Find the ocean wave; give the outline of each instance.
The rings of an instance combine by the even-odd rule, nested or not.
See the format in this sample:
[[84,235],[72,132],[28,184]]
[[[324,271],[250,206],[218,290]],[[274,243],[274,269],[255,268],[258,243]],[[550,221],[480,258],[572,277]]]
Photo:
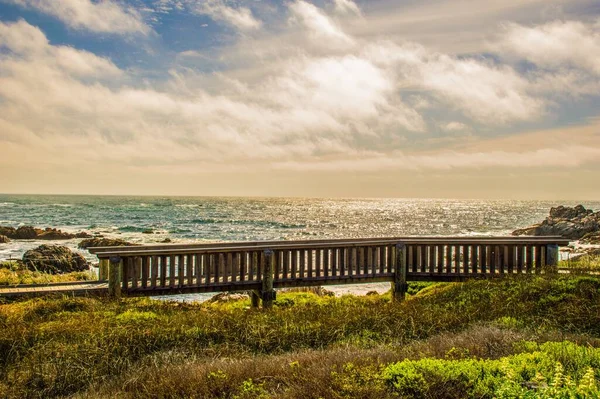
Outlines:
[[141,227],[128,225],[126,226],[118,227],[117,231],[118,230],[122,232],[140,232],[140,233],[147,230],[152,230],[151,228],[147,227]]
[[18,204],[10,202],[0,202],[0,207],[8,207],[17,206]]

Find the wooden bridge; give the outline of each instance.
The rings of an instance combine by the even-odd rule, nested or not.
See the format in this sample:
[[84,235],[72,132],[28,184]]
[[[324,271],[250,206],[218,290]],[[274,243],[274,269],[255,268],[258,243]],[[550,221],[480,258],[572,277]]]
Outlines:
[[558,261],[558,246],[568,245],[568,240],[560,237],[393,237],[381,238],[292,241],[267,241],[209,244],[157,245],[126,247],[105,247],[89,248],[90,252],[97,255],[100,261],[100,280],[108,280],[108,291],[111,296],[129,295],[133,296],[228,291],[252,291],[252,305],[257,307],[261,299],[264,307],[270,307],[275,297],[275,288],[390,281],[395,299],[404,299],[407,281],[461,281],[468,278],[487,278],[511,275],[555,271]]

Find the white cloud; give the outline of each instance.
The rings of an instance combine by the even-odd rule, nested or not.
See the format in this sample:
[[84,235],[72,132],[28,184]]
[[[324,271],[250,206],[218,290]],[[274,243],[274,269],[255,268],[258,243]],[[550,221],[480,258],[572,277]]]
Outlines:
[[292,15],[292,20],[300,23],[306,28],[313,39],[318,42],[329,47],[346,47],[353,44],[353,39],[343,32],[340,27],[335,24],[325,13],[314,5],[301,0],[297,0],[289,4],[289,8]]
[[399,76],[399,85],[425,90],[449,106],[460,110],[475,120],[487,124],[506,124],[516,121],[536,120],[544,113],[545,105],[544,100],[532,95],[530,82],[507,65],[495,65],[489,61],[470,58],[461,58],[429,51],[425,48],[416,44],[397,45],[389,41],[366,47],[366,55],[379,64],[395,68]]
[[[0,47],[9,51],[0,52],[0,145],[8,150],[0,161],[2,168],[27,158],[59,169],[67,157],[73,164],[98,170],[107,163],[143,170],[176,170],[182,172],[277,168],[286,171],[375,171],[467,169],[471,168],[552,167],[578,168],[598,161],[598,145],[542,146],[538,144],[506,148],[468,149],[455,132],[468,132],[470,142],[478,140],[474,126],[485,126],[490,132],[499,125],[504,133],[513,123],[539,121],[546,113],[553,96],[587,79],[590,69],[580,62],[569,64],[568,74],[560,68],[526,73],[511,65],[476,56],[439,53],[417,43],[350,36],[322,9],[300,0],[289,4],[289,13],[296,25],[278,25],[283,37],[277,37],[266,27],[257,35],[239,35],[234,46],[211,53],[198,50],[183,51],[177,58],[185,67],[173,67],[167,80],[138,84],[131,70],[122,70],[109,60],[75,48],[50,44],[42,31],[24,21],[8,24],[0,22]],[[201,66],[216,59],[230,68],[210,74],[192,72],[194,64]],[[445,144],[444,150],[426,150],[436,138]],[[594,95],[591,85],[577,93]],[[428,126],[434,127],[438,135],[428,134]]]
[[251,10],[246,7],[240,7],[234,8],[229,6],[222,0],[208,0],[198,3],[194,10],[198,13],[206,15],[210,17],[215,21],[224,22],[240,30],[254,30],[258,29],[262,26],[262,22],[255,18]]
[[339,13],[346,14],[350,14],[361,15],[361,13],[360,9],[356,3],[351,0],[334,0],[335,6],[336,11]]
[[126,34],[135,33],[148,34],[150,30],[149,26],[143,21],[141,16],[134,8],[125,6],[112,0],[105,0],[98,2],[94,2],[90,0],[4,0],[25,7],[32,8],[55,17],[60,20],[68,26],[75,29],[85,29],[94,32],[103,33]]
[[556,21],[537,26],[529,27],[511,23],[506,24],[503,38],[500,44],[500,49],[516,56],[520,59],[528,60],[541,67],[553,69],[567,67],[583,69],[600,76],[600,21],[593,23],[586,23],[578,21]]

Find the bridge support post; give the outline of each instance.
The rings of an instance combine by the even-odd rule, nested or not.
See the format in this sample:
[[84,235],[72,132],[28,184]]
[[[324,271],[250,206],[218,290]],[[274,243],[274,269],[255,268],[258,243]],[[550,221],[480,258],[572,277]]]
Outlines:
[[119,257],[111,257],[109,261],[108,280],[108,292],[110,297],[117,298],[121,297],[121,279],[122,273],[121,271],[123,263],[122,259]]
[[558,245],[554,244],[550,244],[546,246],[545,261],[545,269],[546,273],[554,273],[558,271],[559,249]]
[[273,288],[274,274],[274,262],[275,260],[273,251],[269,249],[264,251],[264,256],[263,258],[264,262],[262,266],[262,288],[261,293],[262,305],[263,309],[267,309],[272,308],[273,302],[276,298],[276,293]]
[[396,267],[395,269],[394,280],[392,284],[392,295],[394,300],[398,301],[402,301],[405,299],[405,295],[407,291],[407,279],[406,248],[406,244],[397,244],[395,248]]

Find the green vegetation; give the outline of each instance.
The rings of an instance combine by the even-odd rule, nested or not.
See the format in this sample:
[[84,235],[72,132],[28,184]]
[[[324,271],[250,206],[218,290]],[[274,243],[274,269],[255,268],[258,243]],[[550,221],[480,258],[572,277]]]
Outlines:
[[600,362],[600,276],[534,276],[427,286],[401,304],[391,302],[389,294],[338,298],[299,292],[281,294],[270,312],[250,309],[249,300],[222,304],[185,304],[142,299],[125,299],[118,301],[96,298],[38,299],[0,305],[0,397],[15,398],[192,398],[470,398],[599,398]]
[[594,272],[600,272],[600,255],[594,254],[591,253],[575,257],[574,260],[570,260],[570,259],[559,262],[559,268],[564,268],[569,269],[573,272],[587,273],[591,271]]
[[80,281],[93,280],[97,279],[97,275],[92,271],[70,272],[71,273],[56,274],[44,273],[25,269],[19,261],[5,261],[0,264],[0,286],[9,286],[23,284],[42,284]]

